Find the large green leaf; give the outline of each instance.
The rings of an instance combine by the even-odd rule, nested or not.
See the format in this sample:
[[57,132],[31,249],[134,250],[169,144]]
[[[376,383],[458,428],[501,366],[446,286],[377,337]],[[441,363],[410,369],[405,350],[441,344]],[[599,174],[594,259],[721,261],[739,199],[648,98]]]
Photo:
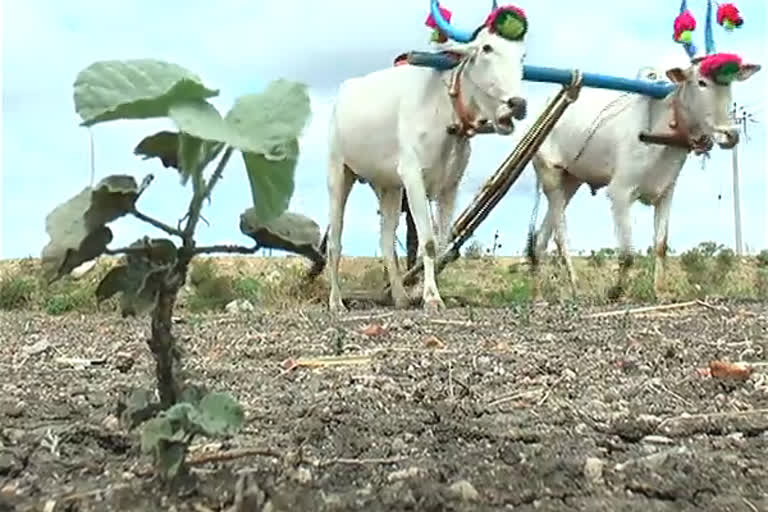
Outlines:
[[94,188],[86,187],[77,195],[54,209],[46,218],[46,230],[50,238],[49,243],[42,249],[41,262],[43,272],[49,281],[53,281],[68,273],[81,264],[102,254],[112,239],[112,231],[104,225],[131,211],[140,192],[135,179],[128,175],[110,175],[101,180]]
[[244,95],[237,99],[225,119],[237,135],[237,140],[230,144],[245,152],[262,154],[279,159],[289,156],[296,156],[286,151],[286,147],[300,136],[309,119],[311,113],[310,100],[305,84],[279,79],[270,83],[262,93]]
[[176,64],[153,59],[96,61],[78,73],[74,85],[74,96],[75,110],[83,120],[82,125],[87,126],[106,121],[120,119],[142,119],[167,116],[170,105],[179,101],[204,99],[218,95],[219,91],[207,88],[196,74]]
[[[297,160],[295,156],[287,156],[281,160],[271,160],[260,154],[245,152],[243,157],[250,184],[253,201],[252,216],[260,222],[268,222],[278,217],[286,211],[294,191],[294,176]],[[295,138],[288,147],[289,155],[297,155],[299,150],[298,142]]]
[[307,217],[296,213],[286,212],[271,221],[265,223],[260,221],[253,208],[249,208],[240,216],[240,229],[242,233],[254,239],[260,246],[282,250],[302,255],[314,261],[323,261],[323,256],[319,248],[321,235],[318,224]]

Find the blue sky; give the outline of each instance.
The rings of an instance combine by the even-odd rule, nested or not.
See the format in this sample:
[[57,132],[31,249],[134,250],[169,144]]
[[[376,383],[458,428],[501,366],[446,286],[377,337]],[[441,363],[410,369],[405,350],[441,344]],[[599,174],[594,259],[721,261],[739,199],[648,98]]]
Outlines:
[[[390,65],[395,55],[406,50],[427,48],[429,31],[423,24],[429,1],[391,0],[382,4],[349,0],[328,2],[182,1],[25,0],[2,3],[2,168],[0,258],[36,256],[47,242],[44,223],[47,213],[90,183],[89,130],[79,127],[72,100],[72,83],[78,71],[97,59],[153,57],[175,62],[199,74],[207,85],[223,91],[212,102],[224,112],[238,95],[259,91],[273,78],[283,77],[308,83],[314,114],[303,138],[291,209],[314,218],[324,229],[328,206],[325,171],[327,119],[340,81]],[[631,77],[644,65],[666,66],[685,63],[684,50],[671,40],[672,23],[679,5],[679,0],[614,1],[608,9],[602,0],[583,0],[579,2],[519,0],[529,17],[528,62],[537,65],[580,68],[587,71]],[[670,246],[678,252],[710,238],[732,246],[733,234],[730,152],[715,150],[703,171],[700,159],[690,157],[678,182],[671,214]],[[110,173],[130,173],[140,180],[147,172],[155,173],[155,181],[139,202],[141,210],[174,224],[184,211],[191,190],[180,187],[176,174],[155,161],[143,161],[133,156],[132,149],[144,135],[172,126],[167,120],[104,123],[92,128],[96,151],[96,180]],[[750,126],[752,140],[740,147],[744,241],[751,251],[767,248],[766,201],[766,131],[764,123]],[[211,226],[200,224],[201,243],[249,243],[238,231],[239,214],[249,206],[250,194],[241,160],[233,159],[204,214]],[[533,200],[533,170],[531,166],[476,234],[487,245],[498,228],[505,254],[518,253],[523,247]],[[603,191],[593,198],[584,186],[567,209],[570,248],[576,251],[615,245],[609,206]],[[357,185],[348,202],[343,243],[346,255],[373,255],[378,253],[378,217],[371,189]],[[742,29],[730,34],[715,25],[718,51],[738,51],[746,60],[766,65],[766,0],[742,0],[737,3],[746,21]],[[525,122],[511,139],[488,135],[473,140],[473,155],[460,190],[457,215],[524,132]],[[763,69],[748,81],[734,85],[734,100],[754,108],[762,120],[765,110],[768,70]],[[491,1],[446,0],[457,24],[471,30],[484,20]],[[634,245],[644,248],[651,244],[652,210],[637,203],[632,209]],[[159,234],[131,217],[114,222],[115,244],[126,244],[145,234]],[[557,89],[555,85],[528,83],[529,124]],[[688,0],[700,24],[704,22],[705,0]],[[695,32],[696,43],[703,46],[703,27]],[[398,235],[405,239],[402,220]]]

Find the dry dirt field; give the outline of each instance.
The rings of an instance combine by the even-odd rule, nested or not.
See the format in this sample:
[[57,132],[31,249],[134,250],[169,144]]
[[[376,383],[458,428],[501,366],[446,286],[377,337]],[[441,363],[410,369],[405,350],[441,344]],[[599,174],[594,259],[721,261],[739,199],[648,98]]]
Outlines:
[[[768,511],[768,307],[758,301],[711,301],[674,309],[591,317],[598,309],[570,303],[489,309],[453,307],[438,318],[426,318],[420,311],[358,310],[333,321],[320,306],[235,314],[189,314],[182,311],[175,326],[192,377],[216,389],[231,391],[245,406],[247,422],[240,435],[216,444],[201,438],[190,454],[195,481],[171,494],[151,474],[150,458],[139,454],[138,432],[125,430],[116,420],[128,389],[153,386],[153,364],[144,340],[149,332],[148,319],[122,319],[113,313],[73,312],[57,316],[35,311],[0,312],[0,511],[215,511],[234,510],[273,511],[648,511]],[[706,371],[711,360],[753,362],[753,373],[745,380],[716,377]],[[332,355],[336,364],[291,367],[286,361]]]

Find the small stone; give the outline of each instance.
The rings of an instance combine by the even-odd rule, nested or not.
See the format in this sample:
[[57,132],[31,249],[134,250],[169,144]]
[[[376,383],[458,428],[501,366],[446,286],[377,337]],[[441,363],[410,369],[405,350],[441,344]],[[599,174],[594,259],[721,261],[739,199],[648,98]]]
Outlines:
[[645,435],[641,440],[641,442],[651,444],[674,444],[674,440],[670,438],[665,436],[655,435]]
[[108,402],[109,398],[107,394],[103,392],[98,391],[96,392],[90,393],[86,396],[87,400],[92,406],[96,408],[100,408],[104,406]]
[[113,415],[107,415],[102,422],[102,426],[109,431],[116,431],[120,428],[120,424],[117,417]]
[[459,480],[451,485],[448,489],[453,496],[462,500],[463,501],[475,501],[479,499],[479,493],[469,481],[465,480]]
[[411,467],[406,469],[394,471],[387,476],[387,480],[390,482],[401,480],[418,476],[423,473],[423,469],[416,467]]
[[254,307],[249,300],[239,300],[237,299],[232,301],[225,306],[225,311],[230,314],[242,313],[246,312],[250,312],[254,311]]
[[85,262],[78,266],[73,269],[70,273],[71,279],[77,280],[81,278],[87,274],[95,267],[96,263],[96,258]]
[[593,484],[597,484],[601,483],[604,464],[604,460],[594,457],[588,457],[585,461],[583,471],[585,478]]
[[113,367],[122,373],[126,373],[131,370],[135,363],[135,359],[132,353],[126,352],[116,352],[113,357]]
[[27,407],[26,401],[20,400],[14,404],[9,404],[5,409],[6,415],[12,418],[18,418],[24,415]]
[[404,440],[398,437],[392,442],[391,449],[393,453],[400,453],[404,452],[407,448],[407,445]]
[[14,471],[14,470],[19,469],[19,463],[13,453],[7,452],[0,452],[0,476],[4,476],[8,475]]
[[292,475],[292,479],[301,484],[306,485],[312,481],[312,474],[309,469],[302,467],[295,469]]

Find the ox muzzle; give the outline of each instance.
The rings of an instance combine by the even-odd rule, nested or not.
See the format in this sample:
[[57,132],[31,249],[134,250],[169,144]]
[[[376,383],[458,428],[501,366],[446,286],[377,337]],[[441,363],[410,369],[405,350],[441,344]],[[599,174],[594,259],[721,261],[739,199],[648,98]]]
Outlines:
[[506,100],[504,104],[498,107],[495,114],[493,122],[495,128],[498,133],[508,135],[514,131],[514,124],[513,119],[518,120],[523,120],[527,115],[527,102],[524,98],[518,97],[513,97]]

